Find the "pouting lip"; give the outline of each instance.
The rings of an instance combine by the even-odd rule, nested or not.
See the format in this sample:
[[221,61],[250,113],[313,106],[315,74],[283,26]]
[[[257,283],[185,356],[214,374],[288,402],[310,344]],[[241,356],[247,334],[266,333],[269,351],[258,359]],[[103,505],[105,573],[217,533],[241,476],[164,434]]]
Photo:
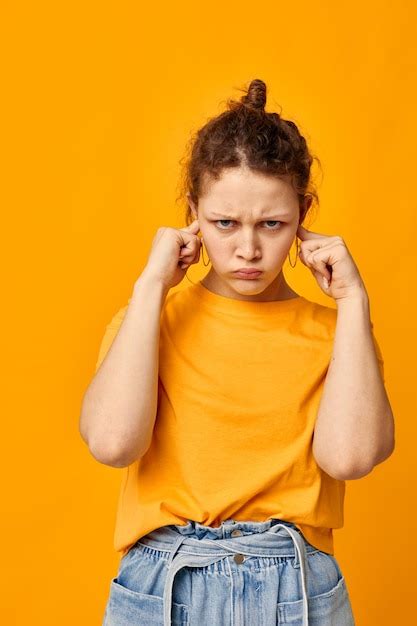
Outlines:
[[246,274],[255,273],[261,273],[262,271],[263,270],[250,269],[246,268],[242,268],[242,269],[235,270],[234,273],[248,273]]

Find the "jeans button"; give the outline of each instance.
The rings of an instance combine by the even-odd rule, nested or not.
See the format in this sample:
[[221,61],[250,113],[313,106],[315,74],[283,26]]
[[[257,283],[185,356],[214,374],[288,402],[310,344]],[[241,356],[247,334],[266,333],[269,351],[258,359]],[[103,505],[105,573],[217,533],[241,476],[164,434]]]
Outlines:
[[236,529],[232,531],[231,534],[232,537],[238,536],[242,536],[242,534],[243,534],[241,530],[237,529]]
[[244,555],[240,554],[235,554],[234,557],[235,562],[239,564],[243,563],[243,562],[245,559]]

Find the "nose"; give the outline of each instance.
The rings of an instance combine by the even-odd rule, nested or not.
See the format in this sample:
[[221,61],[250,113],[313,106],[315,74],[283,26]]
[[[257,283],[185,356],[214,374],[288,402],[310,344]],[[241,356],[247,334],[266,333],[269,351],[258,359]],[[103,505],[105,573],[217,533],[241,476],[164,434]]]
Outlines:
[[248,260],[261,257],[261,251],[256,241],[256,237],[250,234],[249,234],[243,238],[237,248],[236,252],[238,256]]

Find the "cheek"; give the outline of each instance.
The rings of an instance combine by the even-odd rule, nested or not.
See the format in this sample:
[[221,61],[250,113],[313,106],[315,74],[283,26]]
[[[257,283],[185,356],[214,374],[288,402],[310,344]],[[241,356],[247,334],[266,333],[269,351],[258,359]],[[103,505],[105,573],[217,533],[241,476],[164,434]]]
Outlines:
[[288,231],[285,237],[283,237],[280,241],[280,250],[286,255],[294,244],[295,233]]
[[206,248],[209,252],[211,256],[217,259],[221,259],[223,257],[227,258],[228,254],[228,246],[225,242],[214,236],[208,236],[204,238],[204,243]]
[[265,245],[264,250],[266,254],[276,257],[285,257],[289,250],[291,246],[293,238],[288,236],[286,237],[278,237],[275,241],[267,242]]

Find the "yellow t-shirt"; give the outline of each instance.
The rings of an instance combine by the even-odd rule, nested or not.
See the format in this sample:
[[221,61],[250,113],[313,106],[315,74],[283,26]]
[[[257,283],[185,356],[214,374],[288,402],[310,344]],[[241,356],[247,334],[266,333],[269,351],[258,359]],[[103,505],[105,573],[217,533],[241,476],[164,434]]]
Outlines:
[[[293,522],[312,545],[334,555],[333,530],[343,526],[345,482],[331,477],[318,466],[312,453],[312,441],[315,422],[324,383],[332,352],[337,310],[300,297],[284,301],[254,302],[231,299],[214,293],[198,283],[173,292],[168,292],[161,314],[158,392],[158,411],[150,447],[144,456],[125,468],[119,498],[114,539],[114,548],[124,555],[138,539],[158,527],[171,524],[186,524],[188,519],[207,525],[218,526],[225,519],[263,521],[274,517]],[[109,324],[101,344],[96,371],[104,358],[124,318],[128,305],[118,311]],[[382,374],[383,360],[378,343],[373,335]]]

